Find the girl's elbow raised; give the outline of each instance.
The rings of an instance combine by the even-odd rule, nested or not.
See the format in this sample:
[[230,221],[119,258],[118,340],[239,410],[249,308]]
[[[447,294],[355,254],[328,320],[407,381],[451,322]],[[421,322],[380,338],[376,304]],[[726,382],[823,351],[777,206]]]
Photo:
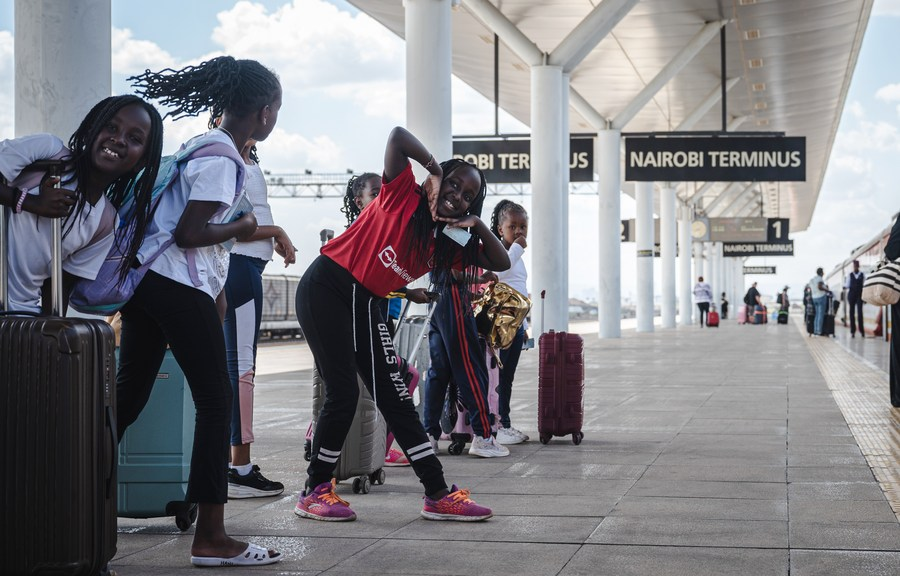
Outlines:
[[174,240],[176,245],[180,248],[185,249],[197,247],[196,239],[192,237],[192,235],[188,233],[183,230],[176,229],[173,235]]

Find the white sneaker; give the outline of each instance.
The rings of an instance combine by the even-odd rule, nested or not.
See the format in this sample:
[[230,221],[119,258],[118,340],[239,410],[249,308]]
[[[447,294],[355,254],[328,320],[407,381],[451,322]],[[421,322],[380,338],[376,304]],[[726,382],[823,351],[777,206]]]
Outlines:
[[518,431],[513,428],[501,428],[497,431],[497,435],[496,437],[498,442],[503,445],[510,445],[522,443],[525,439],[521,433],[517,434]]
[[501,444],[492,436],[487,438],[475,437],[471,444],[468,454],[487,458],[494,457],[503,457],[509,455],[509,450]]
[[429,434],[427,434],[427,436],[430,442],[436,456],[438,454],[439,450],[438,444],[438,440],[433,436]]

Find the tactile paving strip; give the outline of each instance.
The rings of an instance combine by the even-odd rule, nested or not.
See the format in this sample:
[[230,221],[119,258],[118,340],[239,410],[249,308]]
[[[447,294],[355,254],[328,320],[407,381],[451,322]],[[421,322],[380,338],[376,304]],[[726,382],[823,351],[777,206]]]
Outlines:
[[830,338],[806,338],[804,329],[804,337],[819,368],[861,450],[899,520],[900,516],[900,409],[891,407],[888,382],[884,373],[874,369],[854,356]]

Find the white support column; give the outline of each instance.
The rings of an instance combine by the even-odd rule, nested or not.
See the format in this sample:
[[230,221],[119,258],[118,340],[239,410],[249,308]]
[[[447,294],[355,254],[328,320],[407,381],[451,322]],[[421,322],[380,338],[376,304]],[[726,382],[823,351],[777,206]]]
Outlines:
[[711,242],[709,245],[709,277],[705,280],[709,283],[713,296],[718,292],[718,284],[719,264],[717,256],[717,250],[718,242]]
[[692,238],[691,230],[692,220],[690,207],[682,206],[680,210],[681,214],[678,229],[679,240],[678,244],[679,288],[679,311],[680,325],[687,326],[692,324],[692,280],[691,276]]
[[[569,217],[570,167],[571,157],[570,146],[569,115],[570,73],[562,73],[560,97],[561,98],[560,107],[561,116],[560,123],[562,136],[560,182],[561,200],[561,225],[559,232],[561,271],[562,293],[564,298],[560,300],[561,309],[559,313],[563,322],[561,330],[568,330],[569,314],[568,310],[569,294],[569,272],[570,238]],[[575,231],[570,231],[575,235]]]
[[[436,159],[442,161],[452,157],[451,96],[452,54],[451,33],[451,0],[404,0],[405,12],[407,115],[407,128],[423,142]],[[425,175],[424,169],[413,163],[418,178],[422,179]]]
[[635,230],[636,252],[637,265],[636,270],[636,316],[638,332],[652,332],[654,328],[654,284],[653,277],[655,225],[653,215],[653,182],[642,182],[635,182],[634,190],[636,205]]
[[81,120],[94,105],[111,94],[111,0],[81,0],[77,2],[60,2],[56,0],[16,0],[14,17],[15,21],[14,51],[15,55],[15,135],[20,136],[41,132],[53,133],[65,141],[78,127]]
[[[558,66],[534,66],[531,70],[531,128],[531,182],[533,193],[530,231],[534,239],[528,244],[532,250],[532,265],[533,269],[532,288],[537,306],[535,318],[544,318],[544,330],[566,330],[568,323],[568,296],[563,278],[568,273],[563,256],[567,253],[563,240],[563,212],[565,191],[561,189],[563,163],[560,151],[563,147],[563,133],[561,108],[563,79],[562,68]],[[541,302],[540,293],[546,289],[546,300]]]
[[599,213],[598,218],[599,240],[599,287],[598,308],[599,323],[598,334],[600,338],[621,338],[621,250],[619,233],[621,214],[620,149],[620,130],[609,129],[598,132],[596,154],[599,179]]
[[661,304],[662,328],[676,328],[676,190],[670,183],[666,183],[660,193],[660,241],[661,279]]

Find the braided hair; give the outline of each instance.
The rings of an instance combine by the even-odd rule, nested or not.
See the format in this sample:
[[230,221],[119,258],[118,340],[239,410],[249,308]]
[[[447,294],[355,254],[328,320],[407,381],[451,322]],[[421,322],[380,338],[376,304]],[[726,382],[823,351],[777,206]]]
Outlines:
[[345,216],[347,220],[346,229],[353,223],[362,211],[356,203],[356,199],[361,195],[365,187],[370,180],[374,178],[379,178],[378,174],[367,172],[357,176],[353,176],[349,179],[343,201],[343,205],[341,211]]
[[[408,258],[419,265],[426,264],[431,257],[432,271],[431,282],[434,289],[441,290],[449,282],[452,276],[450,272],[460,246],[442,232],[446,224],[442,222],[435,222],[432,217],[427,198],[423,194],[407,229],[405,242]],[[472,214],[480,217],[486,195],[486,180],[482,171],[472,164],[460,159],[454,158],[441,163],[443,174],[442,182],[457,170],[466,167],[474,169],[479,176],[481,184],[477,195],[472,201],[466,214]],[[476,262],[479,252],[477,237],[473,234],[462,251],[463,283],[473,284],[477,276]],[[431,239],[435,240],[433,254],[428,253]]]
[[[93,170],[92,149],[99,135],[120,110],[131,105],[141,106],[149,115],[151,125],[144,147],[144,152],[133,172],[121,176],[110,184],[104,194],[117,211],[128,197],[134,196],[134,208],[121,226],[134,226],[134,233],[128,240],[127,246],[116,245],[125,257],[117,270],[122,281],[135,259],[152,216],[152,203],[151,195],[158,172],[163,142],[163,128],[161,116],[154,106],[135,95],[109,96],[95,105],[85,117],[68,142],[72,155],[63,172],[71,170],[73,175],[65,181],[61,181],[60,186],[76,181],[77,202],[63,224],[64,235],[68,234],[85,208],[87,200],[83,187],[88,180],[88,174]],[[117,237],[117,243],[124,239]]]
[[243,118],[274,102],[281,93],[281,85],[277,76],[270,70],[255,60],[238,60],[230,56],[221,56],[203,62],[196,66],[188,66],[178,70],[167,68],[157,72],[147,70],[142,74],[128,78],[139,94],[149,99],[159,100],[162,105],[172,108],[165,116],[177,119],[188,116],[195,116],[204,111],[209,110],[213,118],[220,116],[226,111],[238,117]]
[[505,217],[512,214],[522,214],[527,220],[527,212],[523,206],[506,199],[499,202],[495,207],[492,213],[490,226],[491,230],[498,239],[503,240],[499,228]]

